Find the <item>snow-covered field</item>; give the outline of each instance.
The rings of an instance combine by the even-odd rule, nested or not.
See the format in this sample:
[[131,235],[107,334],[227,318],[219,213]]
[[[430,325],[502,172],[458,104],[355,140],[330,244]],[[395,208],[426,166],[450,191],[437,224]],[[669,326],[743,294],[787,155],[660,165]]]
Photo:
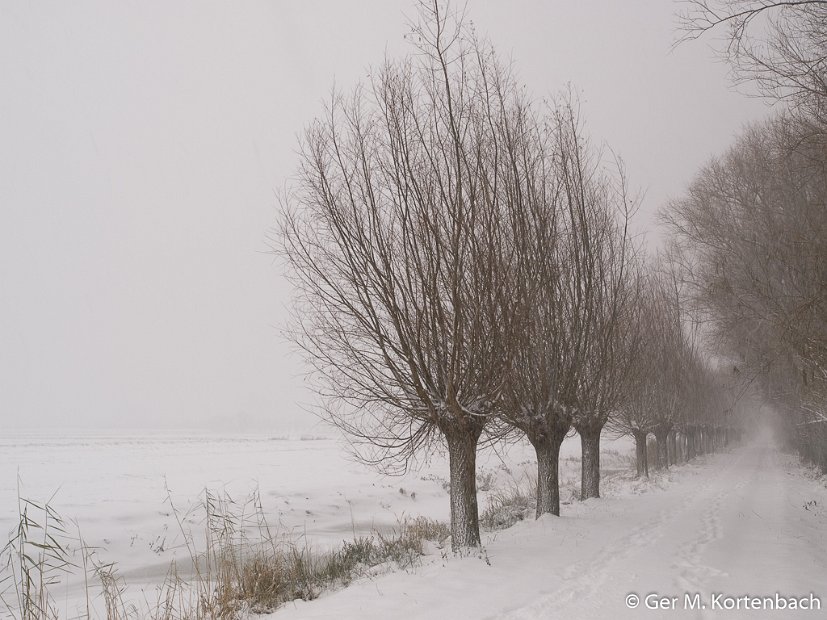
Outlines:
[[[347,538],[395,529],[407,517],[423,516],[448,522],[447,460],[439,454],[404,476],[385,476],[351,458],[342,440],[313,436],[280,437],[195,435],[183,433],[148,434],[55,432],[51,434],[18,432],[0,438],[0,531],[4,536],[18,521],[18,476],[21,496],[41,503],[51,498],[51,506],[65,519],[74,521],[88,546],[96,548],[99,561],[117,563],[118,571],[133,590],[140,588],[150,593],[162,581],[174,557],[179,562],[189,557],[175,512],[183,519],[183,529],[201,541],[205,530],[204,489],[241,503],[257,491],[269,523],[279,534],[318,550],[335,547]],[[528,489],[534,469],[531,446],[517,444],[504,452],[487,449],[479,455],[480,507],[484,509],[488,494],[517,485]],[[579,441],[575,437],[565,441],[562,459],[564,493],[571,497],[579,480]],[[607,464],[625,467],[629,444],[623,440],[607,443]],[[70,606],[81,599],[81,579],[70,579],[61,594]]]
[[[710,594],[804,595],[813,592],[827,603],[827,489],[766,441],[725,454],[704,457],[644,483],[632,480],[629,441],[603,442],[604,498],[585,502],[571,501],[579,479],[579,441],[567,439],[562,450],[563,515],[484,534],[484,552],[464,558],[434,548],[417,569],[362,579],[344,590],[326,593],[316,601],[290,603],[274,614],[274,618],[560,618],[653,617],[758,617],[755,612],[684,611],[684,593],[700,593],[708,606]],[[149,592],[162,580],[172,559],[187,557],[170,497],[185,527],[197,537],[203,529],[203,512],[188,510],[203,500],[205,488],[241,501],[257,488],[267,520],[283,534],[322,550],[354,536],[394,528],[406,517],[421,515],[448,521],[447,467],[443,456],[402,477],[386,477],[349,459],[341,442],[330,438],[98,434],[17,434],[0,439],[0,532],[8,532],[16,522],[19,473],[22,496],[37,500],[49,499],[62,516],[75,520],[88,545],[98,547],[101,560],[116,562],[133,595],[140,589]],[[502,454],[487,449],[479,457],[480,506],[483,511],[492,495],[514,486],[530,487],[534,466],[531,447],[518,444]],[[628,609],[624,599],[630,592],[644,597],[651,592],[680,598],[676,611]],[[77,580],[60,594],[67,609],[80,603],[81,584]]]

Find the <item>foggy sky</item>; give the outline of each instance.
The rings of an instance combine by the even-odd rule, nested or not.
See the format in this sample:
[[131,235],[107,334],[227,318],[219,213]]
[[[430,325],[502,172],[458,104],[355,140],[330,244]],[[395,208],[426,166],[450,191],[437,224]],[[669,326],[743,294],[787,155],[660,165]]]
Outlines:
[[[0,0],[0,427],[168,428],[301,431],[316,423],[300,406],[314,401],[303,384],[301,359],[281,335],[291,294],[267,241],[278,211],[275,196],[295,171],[297,134],[311,120],[333,85],[348,90],[385,56],[404,53],[405,14],[415,14],[411,0],[209,2]],[[596,142],[605,142],[625,160],[631,186],[645,192],[640,215],[644,228],[667,197],[678,195],[707,157],[724,149],[744,123],[768,114],[765,104],[731,90],[725,66],[715,60],[707,42],[686,43],[672,52],[676,6],[665,0],[470,2],[467,9],[479,33],[487,34],[501,54],[512,56],[520,78],[537,97],[555,93],[571,82],[581,98],[588,131]]]

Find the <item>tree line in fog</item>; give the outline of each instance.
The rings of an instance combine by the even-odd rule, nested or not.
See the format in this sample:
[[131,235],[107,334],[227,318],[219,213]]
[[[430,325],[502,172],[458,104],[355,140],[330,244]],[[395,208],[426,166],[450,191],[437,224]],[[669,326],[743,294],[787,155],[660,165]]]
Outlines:
[[[328,420],[345,431],[362,459],[392,471],[439,445],[447,448],[450,473],[451,534],[454,548],[480,544],[475,461],[479,445],[526,437],[537,455],[537,515],[560,513],[558,465],[561,442],[574,430],[582,443],[581,498],[600,497],[600,437],[604,430],[635,437],[638,475],[648,476],[647,440],[655,439],[658,468],[723,447],[742,433],[744,394],[759,391],[782,413],[787,434],[807,458],[826,466],[827,429],[824,425],[825,333],[825,162],[823,93],[790,68],[787,43],[801,22],[822,30],[820,38],[802,26],[800,39],[824,46],[825,3],[793,3],[785,8],[756,5],[754,18],[739,14],[748,3],[732,0],[720,5],[690,1],[682,29],[688,39],[731,24],[730,60],[742,78],[755,80],[767,93],[793,102],[786,112],[748,130],[727,153],[702,168],[684,196],[661,209],[670,234],[668,248],[653,254],[629,230],[638,204],[620,160],[594,144],[585,131],[576,97],[569,92],[540,102],[518,83],[513,69],[446,4],[423,2],[408,36],[412,53],[374,68],[368,81],[349,92],[334,92],[324,110],[302,135],[296,180],[284,196],[279,245],[297,289],[295,341],[307,352]],[[776,47],[752,42],[753,23],[772,11]],[[772,60],[796,75],[773,77]]]

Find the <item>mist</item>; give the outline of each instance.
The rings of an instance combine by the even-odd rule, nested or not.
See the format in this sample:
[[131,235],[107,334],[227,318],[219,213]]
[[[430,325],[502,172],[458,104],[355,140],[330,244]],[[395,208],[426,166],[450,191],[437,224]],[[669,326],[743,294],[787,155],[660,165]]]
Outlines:
[[[0,2],[0,354],[0,428],[255,430],[293,431],[320,428],[310,410],[316,398],[305,385],[303,363],[282,333],[288,324],[291,290],[269,244],[279,209],[276,196],[290,181],[296,166],[297,134],[320,112],[334,85],[347,91],[385,57],[407,53],[405,20],[414,10],[409,2],[177,2]],[[722,150],[746,123],[767,114],[766,104],[733,91],[725,69],[705,42],[675,47],[674,5],[657,0],[614,3],[519,2],[501,3],[468,2],[476,31],[514,59],[520,79],[538,96],[552,95],[570,83],[580,98],[588,130],[624,159],[631,184],[643,196],[637,226],[658,242],[653,213],[692,180],[690,176],[711,154]]]

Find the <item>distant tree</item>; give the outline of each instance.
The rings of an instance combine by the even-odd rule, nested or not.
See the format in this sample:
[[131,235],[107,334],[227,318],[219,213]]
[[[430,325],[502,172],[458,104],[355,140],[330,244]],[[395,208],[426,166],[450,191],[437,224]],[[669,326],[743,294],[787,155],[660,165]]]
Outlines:
[[691,390],[704,390],[693,371],[702,365],[682,298],[676,267],[671,259],[665,259],[661,269],[655,275],[655,297],[660,316],[659,324],[653,327],[656,350],[657,367],[652,376],[659,385],[655,409],[652,413],[652,431],[657,441],[656,469],[668,468],[670,462],[669,443],[673,438],[682,413],[692,399]]
[[307,353],[325,400],[325,417],[350,435],[360,458],[387,468],[406,467],[411,457],[437,440],[447,446],[450,471],[451,534],[454,548],[480,544],[475,473],[476,449],[484,430],[500,404],[514,331],[522,325],[510,290],[514,279],[506,220],[509,202],[521,188],[510,166],[519,158],[508,150],[525,146],[516,137],[522,112],[516,86],[491,49],[471,35],[458,17],[436,2],[422,4],[410,37],[417,53],[374,71],[370,83],[347,96],[335,94],[324,114],[307,129],[301,144],[300,165],[295,184],[285,198],[280,243],[298,290],[296,340]]
[[681,386],[686,379],[682,374],[685,355],[680,313],[677,301],[662,270],[659,258],[648,267],[641,292],[637,299],[637,347],[629,362],[628,385],[617,411],[608,421],[608,428],[617,434],[633,436],[636,447],[636,467],[638,477],[648,477],[647,437],[655,433],[658,443],[657,464],[663,466],[664,458],[660,451],[665,447],[664,439],[674,427],[676,409],[684,396]]
[[[671,203],[663,214],[682,252],[694,302],[706,315],[707,324],[716,347],[749,381],[760,380],[777,398],[783,395],[796,413],[798,425],[825,446],[827,423],[824,405],[827,394],[827,242],[827,150],[823,136],[812,134],[810,125],[798,117],[781,116],[766,123],[751,127],[723,157],[714,159],[702,169],[684,197]],[[827,450],[818,449],[816,460],[827,468]]]

